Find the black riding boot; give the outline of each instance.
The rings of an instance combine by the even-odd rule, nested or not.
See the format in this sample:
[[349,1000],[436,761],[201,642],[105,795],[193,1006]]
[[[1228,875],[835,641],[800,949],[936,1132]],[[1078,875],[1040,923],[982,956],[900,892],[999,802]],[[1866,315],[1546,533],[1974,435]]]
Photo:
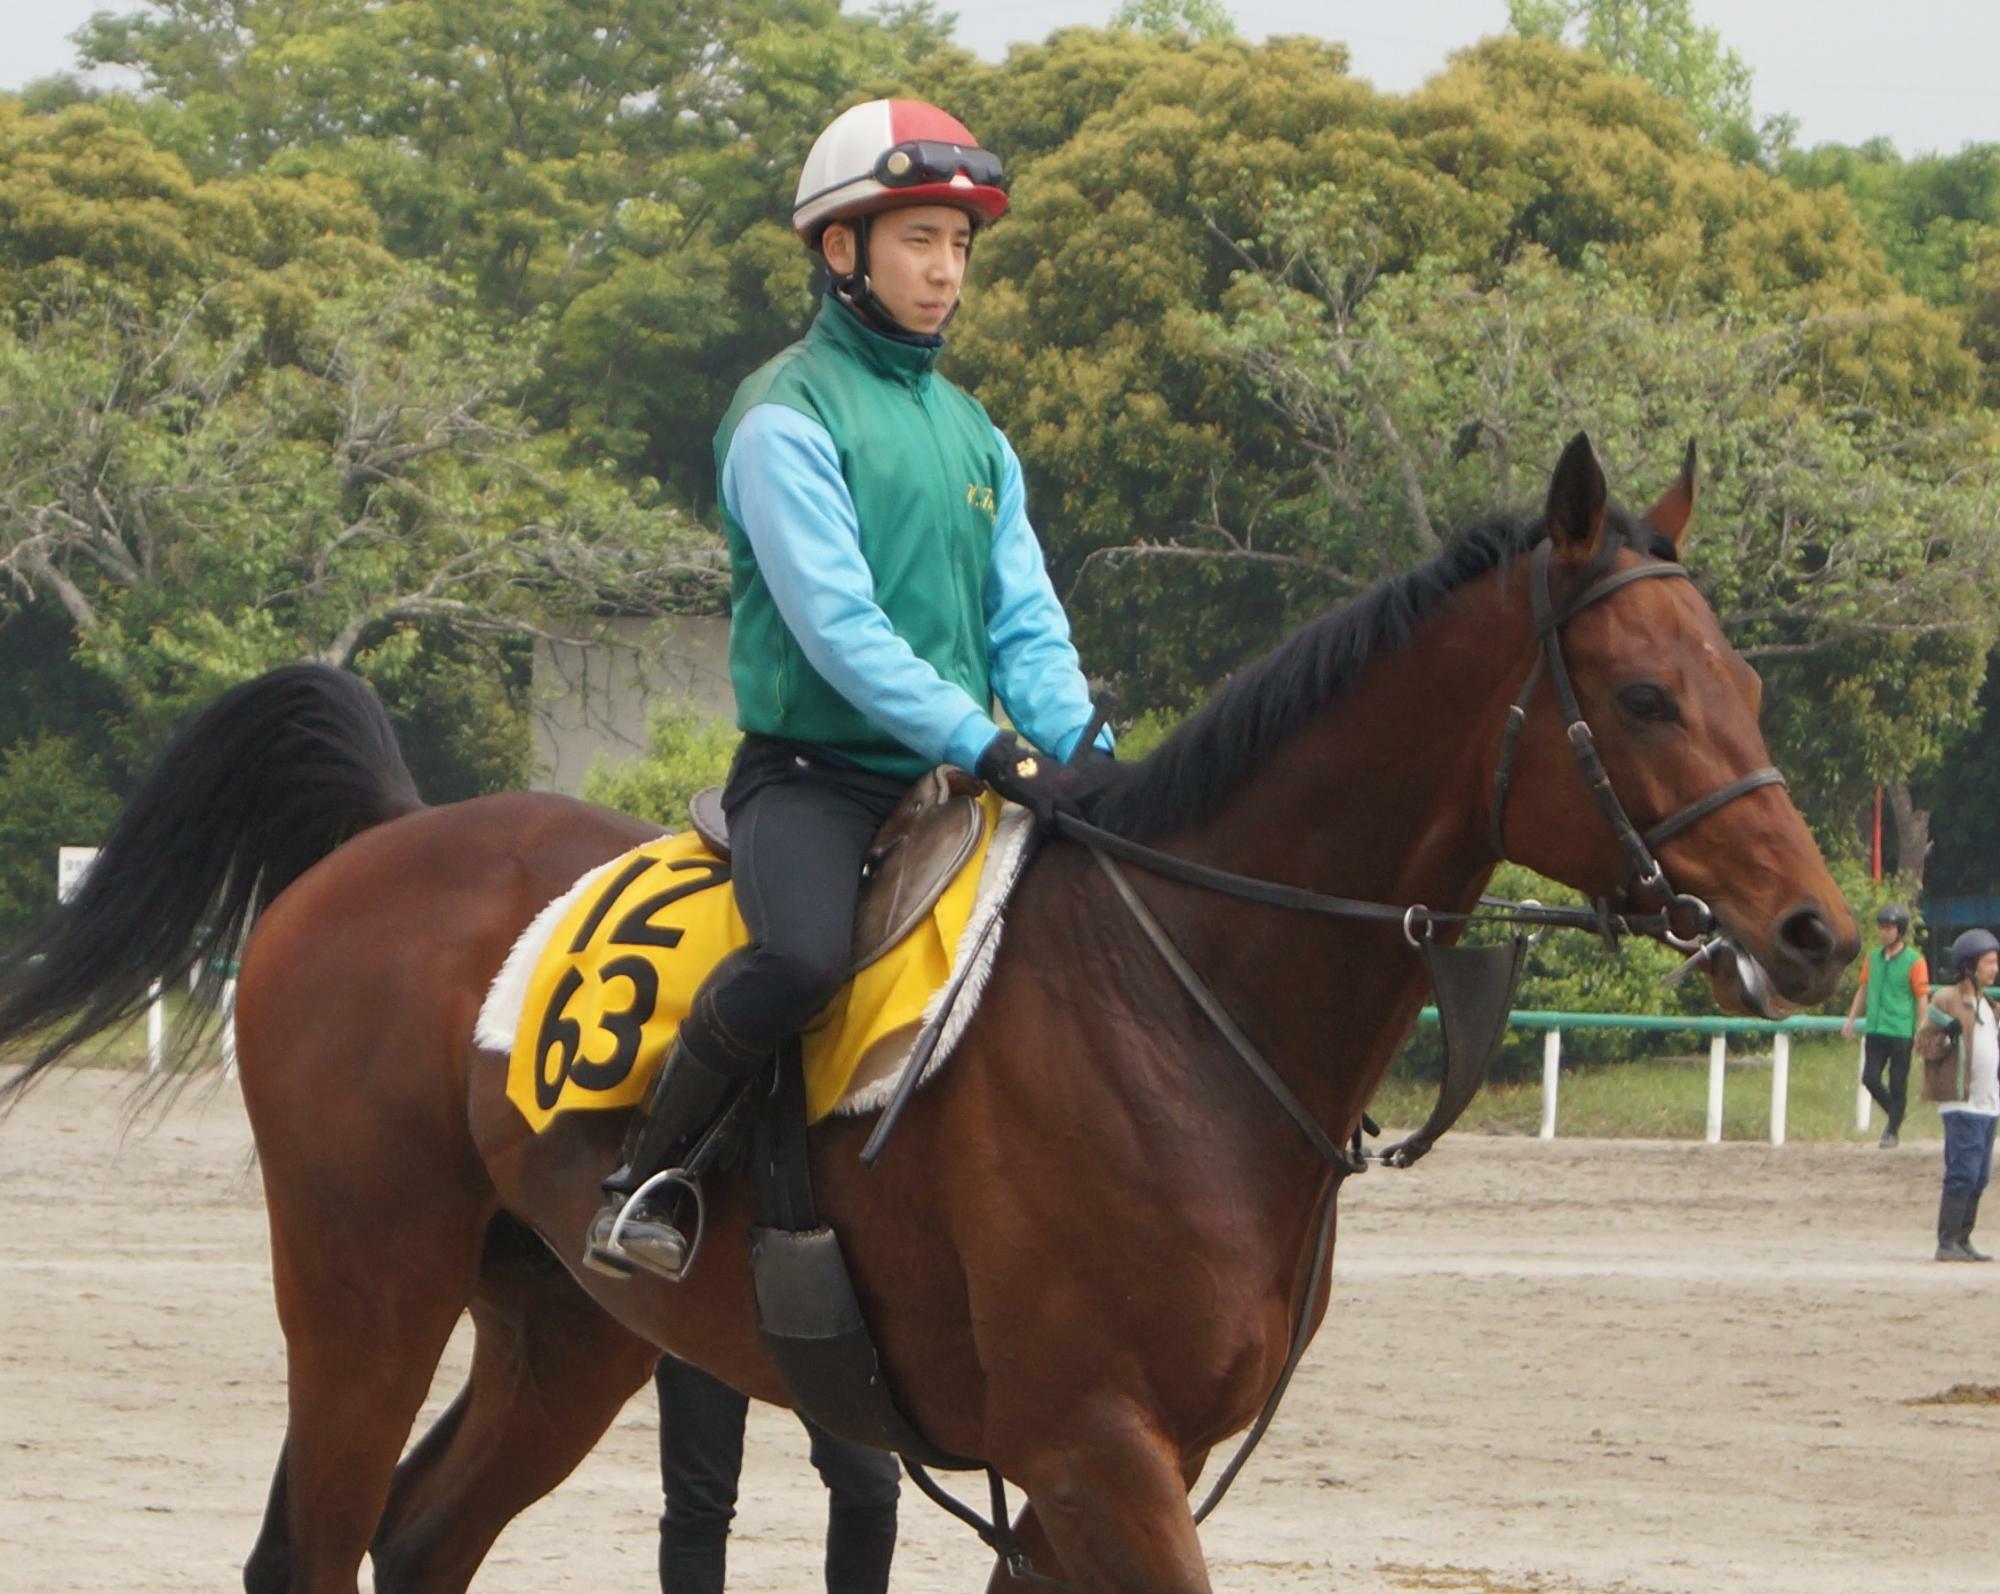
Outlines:
[[1962,1238],[1969,1228],[1966,1218],[1968,1198],[1954,1191],[1946,1191],[1941,1194],[1938,1224],[1938,1244],[1935,1259],[1941,1262],[1967,1262],[1976,1260]]
[[613,1277],[630,1277],[635,1266],[677,1283],[689,1260],[691,1240],[679,1228],[682,1187],[670,1184],[654,1188],[629,1215],[615,1251],[609,1247],[613,1230],[633,1193],[660,1171],[679,1166],[739,1082],[739,1076],[718,1072],[705,1064],[677,1039],[627,1140],[622,1165],[606,1178],[602,1187],[607,1200],[593,1220],[586,1235],[585,1264]]
[[1992,1256],[1973,1247],[1971,1243],[1971,1235],[1976,1224],[1982,1191],[1973,1195],[1965,1201],[1958,1238],[1961,1249],[1966,1253],[1965,1259],[1977,1262],[1992,1262]]

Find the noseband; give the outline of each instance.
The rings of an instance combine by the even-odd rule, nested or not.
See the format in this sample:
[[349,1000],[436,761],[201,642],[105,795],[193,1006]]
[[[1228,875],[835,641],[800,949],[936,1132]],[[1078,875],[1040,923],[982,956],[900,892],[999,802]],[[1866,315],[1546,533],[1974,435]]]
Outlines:
[[[1545,670],[1564,720],[1566,737],[1586,784],[1629,865],[1623,893],[1644,892],[1664,899],[1671,927],[1663,938],[1682,950],[1693,950],[1714,926],[1711,912],[1699,898],[1673,891],[1655,851],[1662,843],[1738,798],[1765,786],[1786,784],[1783,775],[1771,765],[1757,769],[1680,808],[1641,834],[1632,822],[1614,790],[1577,697],[1564,656],[1560,631],[1572,618],[1628,584],[1650,578],[1689,578],[1685,566],[1658,559],[1616,571],[1601,570],[1625,544],[1613,539],[1596,565],[1599,572],[1558,609],[1551,597],[1552,544],[1545,539],[1531,555],[1531,606],[1540,652],[1508,714],[1493,789],[1491,837],[1496,856],[1506,858],[1504,824],[1516,753],[1530,698]],[[1691,930],[1680,926],[1692,919]]]

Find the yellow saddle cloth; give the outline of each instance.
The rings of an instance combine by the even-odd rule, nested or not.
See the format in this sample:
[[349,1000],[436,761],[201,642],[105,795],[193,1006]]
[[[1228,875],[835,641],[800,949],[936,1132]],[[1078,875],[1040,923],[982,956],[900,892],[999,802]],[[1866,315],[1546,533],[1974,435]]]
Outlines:
[[[564,1111],[626,1108],[640,1103],[703,979],[720,960],[750,940],[729,885],[729,868],[691,831],[658,838],[591,872],[532,925],[521,950],[533,953],[512,1037],[505,1093],[537,1133]],[[990,793],[982,799],[982,834],[974,853],[929,913],[891,950],[859,973],[801,1035],[809,1121],[818,1121],[837,1106],[864,1060],[912,1043],[932,996],[946,984],[975,900],[1001,806]],[[480,1021],[484,1042],[492,1010]],[[504,970],[494,996],[510,977]]]

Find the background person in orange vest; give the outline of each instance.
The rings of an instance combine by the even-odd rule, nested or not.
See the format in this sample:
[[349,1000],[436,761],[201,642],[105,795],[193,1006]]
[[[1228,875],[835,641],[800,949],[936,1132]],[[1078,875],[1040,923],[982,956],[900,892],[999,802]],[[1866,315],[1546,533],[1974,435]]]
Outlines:
[[1842,1035],[1850,1038],[1865,1006],[1863,1085],[1887,1118],[1879,1143],[1882,1148],[1895,1148],[1906,1110],[1912,1041],[1930,992],[1928,963],[1909,941],[1910,916],[1903,907],[1891,905],[1877,911],[1879,944],[1868,953]]

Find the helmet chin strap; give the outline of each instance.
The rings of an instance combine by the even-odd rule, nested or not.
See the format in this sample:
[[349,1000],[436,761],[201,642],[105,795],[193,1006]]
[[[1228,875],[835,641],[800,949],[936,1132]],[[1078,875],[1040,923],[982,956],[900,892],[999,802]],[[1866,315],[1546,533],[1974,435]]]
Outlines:
[[829,264],[831,284],[836,294],[877,331],[899,339],[925,341],[942,333],[956,314],[959,304],[956,300],[933,334],[920,333],[899,322],[875,292],[869,272],[868,247],[873,216],[864,215],[847,222],[854,240],[855,258],[853,270],[845,274],[833,273]]

